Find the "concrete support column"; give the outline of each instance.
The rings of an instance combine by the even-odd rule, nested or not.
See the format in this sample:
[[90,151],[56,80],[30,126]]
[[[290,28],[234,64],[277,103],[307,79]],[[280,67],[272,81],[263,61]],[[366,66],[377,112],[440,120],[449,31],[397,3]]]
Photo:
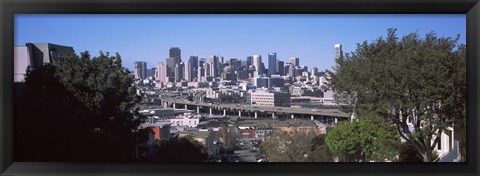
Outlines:
[[273,111],[272,114],[272,119],[275,119],[275,115]]
[[291,118],[294,119],[294,114],[291,114]]
[[199,113],[200,109],[200,107],[198,105],[197,107],[196,110],[197,108],[197,113]]
[[186,103],[184,109],[187,110],[188,110],[188,105]]
[[257,119],[258,115],[257,111],[256,113],[255,111],[255,119]]
[[336,121],[333,123],[337,124],[338,123],[338,119],[337,118],[333,119]]
[[226,116],[226,109],[223,109],[223,116]]
[[209,111],[210,109],[210,115],[212,115],[212,108],[210,106]]
[[238,111],[238,116],[241,117],[241,110]]
[[314,119],[314,115],[311,115],[311,121],[315,120]]
[[175,110],[176,106],[176,103],[173,103],[173,107]]

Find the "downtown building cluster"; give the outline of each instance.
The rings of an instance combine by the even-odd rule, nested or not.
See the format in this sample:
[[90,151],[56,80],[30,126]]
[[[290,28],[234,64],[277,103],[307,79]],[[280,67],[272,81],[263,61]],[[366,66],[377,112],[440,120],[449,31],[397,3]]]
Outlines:
[[[217,55],[212,55],[208,57],[190,56],[187,60],[182,60],[181,49],[177,47],[172,47],[169,51],[169,57],[165,59],[165,62],[161,61],[153,68],[149,69],[145,61],[139,61],[135,62],[132,75],[135,79],[138,87],[142,87],[145,90],[161,89],[166,90],[189,90],[191,96],[202,102],[206,100],[216,100],[223,99],[227,96],[239,98],[244,102],[250,104],[256,104],[260,106],[289,106],[292,101],[289,97],[304,97],[302,98],[294,98],[292,102],[306,102],[312,101],[328,105],[336,105],[333,98],[334,94],[326,87],[327,77],[330,76],[316,67],[310,68],[307,66],[300,65],[300,58],[296,57],[289,58],[288,63],[277,58],[277,53],[268,53],[266,61],[262,60],[262,55],[256,55],[248,56],[244,59],[232,58],[227,58]],[[335,58],[340,57],[344,54],[341,50],[341,44],[335,45]]]

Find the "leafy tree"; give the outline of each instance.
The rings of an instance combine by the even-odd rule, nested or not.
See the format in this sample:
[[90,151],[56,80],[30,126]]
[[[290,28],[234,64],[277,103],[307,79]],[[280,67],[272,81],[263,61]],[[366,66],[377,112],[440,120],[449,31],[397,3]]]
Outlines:
[[221,128],[220,135],[221,139],[220,139],[223,143],[223,148],[225,153],[233,152],[233,151],[235,148],[237,140],[238,135],[231,129],[230,128],[227,123],[223,123],[221,124]]
[[209,157],[208,153],[206,149],[203,145],[196,141],[190,136],[185,136],[187,137],[183,137],[176,139],[160,140],[158,145],[155,146],[155,152],[153,161],[158,162],[206,162]]
[[284,132],[275,132],[265,138],[265,141],[261,144],[260,149],[269,159],[270,161],[279,162],[320,162],[331,161],[331,158],[329,154],[328,150],[323,142],[323,136],[317,136],[313,133],[308,133],[295,131],[291,135]]
[[[135,136],[133,132],[142,120],[132,120],[133,115],[130,111],[134,104],[134,89],[127,70],[122,68],[120,56],[112,57],[101,52],[99,57],[90,58],[89,52],[82,52],[81,57],[75,56],[61,59],[56,65],[46,65],[42,67],[28,70],[26,75],[24,88],[19,95],[16,105],[17,143],[21,147],[17,151],[19,160],[24,161],[132,161],[135,145]],[[32,148],[25,148],[34,144]]]
[[[331,76],[329,87],[336,91],[338,101],[350,105],[347,112],[354,112],[358,115],[373,112],[391,121],[395,126],[398,133],[422,155],[423,161],[428,162],[432,161],[432,151],[439,142],[441,133],[455,122],[455,126],[464,126],[465,112],[466,82],[465,45],[457,45],[459,37],[455,38],[438,37],[432,32],[427,34],[422,40],[417,33],[411,33],[399,39],[396,34],[396,29],[389,29],[386,39],[381,37],[371,43],[365,42],[357,45],[357,49],[353,52],[336,60],[335,72],[328,72]],[[412,122],[414,131],[410,131],[407,120]],[[464,139],[465,134],[463,130],[460,134],[460,139]]]
[[328,134],[325,140],[330,151],[342,161],[355,162],[381,161],[383,162],[387,160],[394,161],[398,154],[398,148],[400,144],[400,138],[396,131],[394,126],[383,119],[375,116],[367,116],[351,122],[345,122],[334,127]]

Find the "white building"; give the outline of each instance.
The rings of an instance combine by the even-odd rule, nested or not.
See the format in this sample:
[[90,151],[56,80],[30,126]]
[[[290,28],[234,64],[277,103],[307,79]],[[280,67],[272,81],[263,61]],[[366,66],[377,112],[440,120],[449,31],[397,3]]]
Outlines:
[[283,92],[267,91],[255,91],[257,92],[252,92],[250,93],[250,97],[251,105],[261,106],[276,107],[281,106],[286,107],[290,107],[290,93]]
[[185,116],[181,116],[173,119],[170,119],[170,121],[172,124],[172,126],[187,126],[192,128],[197,127],[197,126],[199,123],[199,118],[198,116],[186,115]]

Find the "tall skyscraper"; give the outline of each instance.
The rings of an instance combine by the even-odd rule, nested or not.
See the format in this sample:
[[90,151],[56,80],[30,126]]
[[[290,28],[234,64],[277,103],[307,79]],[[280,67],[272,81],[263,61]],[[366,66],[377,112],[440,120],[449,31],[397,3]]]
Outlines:
[[247,63],[246,68],[249,68],[252,64],[253,56],[248,56],[246,62]]
[[312,74],[311,72],[312,78],[314,76],[318,76],[318,68],[317,67],[313,67],[312,70]]
[[255,72],[254,76],[257,77],[259,76],[257,75],[262,75],[263,73],[262,63],[261,59],[261,55],[254,55],[253,57],[253,61],[252,65],[254,66],[256,71]]
[[276,69],[277,73],[275,74],[283,75],[281,76],[285,75],[284,70],[284,61],[277,60],[276,63]]
[[291,57],[293,58],[290,58],[290,63],[294,66],[299,66],[299,58],[295,57]]
[[180,48],[176,47],[172,47],[171,49],[170,47],[169,54],[170,52],[169,56],[170,58],[174,58],[175,60],[175,64],[177,64],[181,62],[181,52]]
[[193,78],[193,73],[194,75],[195,71],[193,68],[193,62],[191,58],[186,64],[185,66],[184,73],[184,79],[189,82],[191,82]]
[[206,63],[206,59],[204,58],[200,58],[199,63],[199,67],[203,67],[203,64]]
[[210,76],[214,77],[215,78],[219,76],[219,57],[215,55],[212,55],[210,58]]
[[268,69],[269,75],[272,75],[276,74],[277,70],[276,61],[277,63],[276,55],[277,57],[276,53],[269,53],[268,56]]
[[184,62],[180,62],[179,64],[176,64],[175,71],[175,81],[177,82],[182,80],[183,77],[184,79],[184,64],[185,66]]
[[192,63],[191,77],[193,77],[190,79],[197,78],[198,78],[197,74],[198,66],[199,68],[198,56],[190,56],[189,62]]
[[157,74],[156,79],[161,81],[164,84],[162,85],[166,85],[168,83],[167,74],[167,65],[162,62],[158,62],[157,65]]
[[341,44],[336,44],[334,45],[335,49],[335,59],[337,59],[341,57],[343,57],[343,53],[342,46]]
[[204,63],[203,67],[205,72],[204,76],[207,77],[211,77],[211,71],[210,64],[206,63]]
[[146,62],[142,61],[138,61],[134,63],[134,75],[135,79],[142,79],[140,80],[146,79],[147,75],[147,67]]
[[180,63],[181,61],[181,50],[177,47],[171,47],[169,51],[169,58],[167,58],[167,67],[168,77],[176,78],[174,77],[176,76],[175,73],[176,65]]

